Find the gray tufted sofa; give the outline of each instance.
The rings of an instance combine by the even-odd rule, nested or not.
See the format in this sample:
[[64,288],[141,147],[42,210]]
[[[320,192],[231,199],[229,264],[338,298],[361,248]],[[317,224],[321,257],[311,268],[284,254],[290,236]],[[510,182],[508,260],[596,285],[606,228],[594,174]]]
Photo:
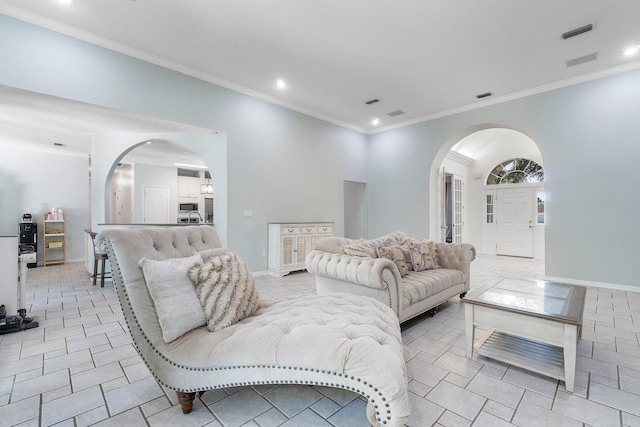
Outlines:
[[217,388],[265,384],[303,384],[342,388],[358,393],[367,399],[367,417],[373,426],[402,426],[409,414],[406,373],[399,326],[396,316],[387,306],[368,298],[339,295],[309,295],[290,299],[262,301],[257,314],[216,332],[208,332],[205,326],[192,330],[169,344],[163,340],[160,325],[138,261],[143,257],[159,260],[189,256],[201,250],[222,247],[214,227],[204,225],[176,227],[102,230],[97,239],[106,248],[112,267],[116,291],[130,332],[138,352],[159,383],[176,391],[184,413],[190,413],[196,393]]
[[[475,258],[475,248],[470,244],[436,243],[438,259],[441,268],[416,272],[411,270],[406,277],[401,277],[398,269],[394,263],[388,259],[345,255],[343,250],[344,246],[352,244],[355,240],[338,237],[328,237],[318,240],[314,249],[306,258],[306,270],[315,276],[318,294],[341,292],[372,297],[388,305],[396,314],[401,323],[430,310],[457,295],[463,296],[470,288],[470,264]],[[407,236],[402,232],[395,232],[371,241],[381,243],[385,241],[399,244]]]

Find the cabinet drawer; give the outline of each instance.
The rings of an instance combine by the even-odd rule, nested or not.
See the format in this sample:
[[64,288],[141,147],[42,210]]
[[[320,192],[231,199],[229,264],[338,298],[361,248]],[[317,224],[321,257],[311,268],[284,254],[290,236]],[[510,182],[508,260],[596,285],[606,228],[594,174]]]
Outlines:
[[317,228],[317,232],[320,233],[324,234],[327,233],[333,234],[333,227],[331,226],[320,226],[318,227]]
[[300,228],[298,227],[282,227],[281,232],[282,235],[296,234],[300,234]]
[[300,229],[302,234],[313,234],[317,233],[317,227],[313,226],[302,226]]

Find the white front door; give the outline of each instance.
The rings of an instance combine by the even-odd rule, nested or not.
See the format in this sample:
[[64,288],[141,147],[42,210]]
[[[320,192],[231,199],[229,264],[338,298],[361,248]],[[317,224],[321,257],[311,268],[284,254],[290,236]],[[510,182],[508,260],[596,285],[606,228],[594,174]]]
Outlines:
[[143,222],[145,223],[164,224],[169,223],[169,188],[165,186],[153,186],[145,185],[143,188],[143,194],[144,198],[143,203]]
[[532,188],[514,188],[512,189],[497,189],[496,195],[497,201],[496,207],[497,229],[497,254],[504,255],[527,257],[533,257],[533,207],[532,203],[533,199],[533,193]]

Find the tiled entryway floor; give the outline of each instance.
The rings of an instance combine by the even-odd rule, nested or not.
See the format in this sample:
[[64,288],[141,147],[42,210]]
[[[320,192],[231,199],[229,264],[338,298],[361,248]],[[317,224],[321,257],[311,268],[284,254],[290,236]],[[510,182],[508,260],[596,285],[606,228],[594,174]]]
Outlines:
[[[182,415],[174,393],[159,386],[136,353],[126,328],[116,296],[109,282],[103,289],[93,287],[82,263],[29,270],[28,283],[29,312],[40,317],[41,327],[32,330],[0,336],[0,426],[213,426],[366,426],[365,401],[352,393],[335,389],[306,386],[266,386],[213,390],[196,399],[194,413]],[[412,411],[408,426],[640,426],[640,294],[591,288],[587,294],[583,336],[579,343],[575,392],[565,392],[564,383],[481,357],[465,358],[462,305],[457,298],[444,305],[434,317],[421,319],[403,329]],[[539,278],[544,276],[544,264],[536,261],[480,256],[472,263],[472,288],[494,282],[505,276]],[[280,279],[264,276],[256,278],[263,299],[314,292],[313,277],[302,271]]]

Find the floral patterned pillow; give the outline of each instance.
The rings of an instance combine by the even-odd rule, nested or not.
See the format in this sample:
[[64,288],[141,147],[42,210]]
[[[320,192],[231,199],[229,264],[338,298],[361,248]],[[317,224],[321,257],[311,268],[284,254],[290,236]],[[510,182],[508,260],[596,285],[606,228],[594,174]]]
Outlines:
[[434,260],[435,250],[435,244],[434,242],[423,239],[419,241],[414,239],[406,239],[402,245],[409,252],[411,261],[410,264],[413,271],[422,271],[437,268],[437,263],[435,258]]
[[378,254],[379,258],[385,258],[390,260],[394,262],[400,273],[400,276],[403,277],[407,275],[409,271],[409,269],[405,261],[405,256],[402,249],[399,245],[392,245],[388,246],[384,246],[378,247]]

